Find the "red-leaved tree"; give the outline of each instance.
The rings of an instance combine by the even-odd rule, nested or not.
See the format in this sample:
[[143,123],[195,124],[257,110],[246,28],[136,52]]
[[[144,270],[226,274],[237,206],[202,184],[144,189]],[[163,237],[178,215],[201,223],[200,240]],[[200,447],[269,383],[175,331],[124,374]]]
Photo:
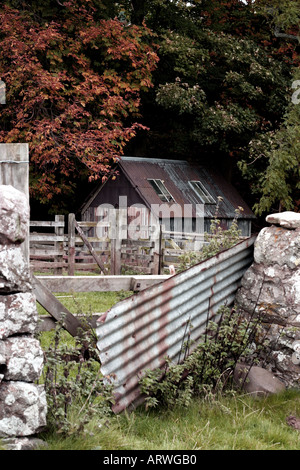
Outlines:
[[101,178],[105,180],[111,170],[111,163],[122,154],[123,148],[141,126],[138,122],[141,90],[147,90],[152,86],[151,76],[158,60],[155,50],[151,45],[151,31],[144,26],[125,25],[117,19],[95,19],[95,10],[90,3],[71,0],[63,3],[65,15],[60,19],[56,17],[49,22],[41,21],[27,10],[17,10],[5,5],[0,10],[0,77],[6,84],[6,104],[0,107],[0,143],[23,142],[29,143],[31,171],[30,191],[32,196],[43,203],[52,202],[54,208],[63,206],[57,202],[76,189],[76,180],[84,174],[91,180]]

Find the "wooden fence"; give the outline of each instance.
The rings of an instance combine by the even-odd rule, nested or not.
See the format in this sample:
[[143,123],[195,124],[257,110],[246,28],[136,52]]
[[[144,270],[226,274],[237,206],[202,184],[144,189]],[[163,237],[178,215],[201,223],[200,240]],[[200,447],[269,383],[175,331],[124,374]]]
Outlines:
[[76,221],[74,214],[69,214],[68,216],[56,215],[54,221],[30,221],[30,261],[32,269],[36,272],[52,272],[57,275],[66,273],[72,277],[75,272],[82,271],[115,275],[126,274],[150,274],[154,275],[168,273],[170,265],[177,267],[180,263],[180,257],[188,251],[198,251],[203,243],[203,234],[186,233],[167,231],[157,222],[146,226],[131,223],[128,225],[127,213],[121,209],[110,211],[106,220],[98,222]]
[[55,274],[63,274],[63,269],[67,269],[67,264],[65,256],[66,245],[65,226],[65,217],[57,214],[54,221],[30,221],[30,233],[29,237],[30,253],[30,263],[34,270],[43,272],[44,271],[53,270]]

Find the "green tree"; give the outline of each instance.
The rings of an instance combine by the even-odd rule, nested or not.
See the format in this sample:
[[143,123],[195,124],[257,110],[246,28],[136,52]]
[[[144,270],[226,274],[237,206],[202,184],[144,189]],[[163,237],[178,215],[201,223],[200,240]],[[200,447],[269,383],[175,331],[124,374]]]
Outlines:
[[146,133],[138,133],[138,137],[129,144],[129,152],[190,159],[206,165],[211,164],[221,169],[228,178],[235,178],[234,182],[241,179],[241,173],[237,171],[237,162],[248,158],[249,144],[257,135],[277,129],[289,102],[289,88],[294,49],[280,53],[281,43],[267,23],[264,12],[256,12],[251,2],[247,5],[237,0],[208,1],[204,0],[195,2],[155,0],[150,4],[145,0],[143,4],[145,21],[156,35],[156,41],[159,45],[158,53],[160,60],[154,76],[155,87],[142,101],[143,122],[151,129]]
[[239,163],[244,175],[250,180],[253,190],[259,198],[254,207],[256,214],[261,215],[269,211],[294,210],[299,211],[300,207],[300,102],[299,98],[300,92],[300,58],[299,54],[300,34],[300,6],[298,1],[281,1],[257,0],[256,5],[265,13],[276,36],[281,40],[281,51],[287,51],[291,49],[288,41],[293,41],[296,46],[292,48],[293,52],[294,65],[289,83],[289,103],[282,121],[278,130],[260,134],[250,142],[250,150],[248,158]]

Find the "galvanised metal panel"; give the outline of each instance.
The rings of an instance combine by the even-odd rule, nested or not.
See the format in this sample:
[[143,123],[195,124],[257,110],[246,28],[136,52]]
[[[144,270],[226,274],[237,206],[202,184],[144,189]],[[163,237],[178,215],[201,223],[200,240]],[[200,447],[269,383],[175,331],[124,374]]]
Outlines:
[[142,401],[138,383],[145,369],[153,370],[164,365],[167,355],[175,364],[182,359],[184,342],[188,339],[189,334],[195,348],[203,336],[208,319],[216,318],[219,307],[224,304],[231,305],[243,275],[253,261],[253,245],[256,237],[252,237],[217,255],[167,279],[163,282],[142,291],[118,303],[99,318],[96,330],[98,340],[97,345],[101,362],[101,371],[108,381],[113,384],[115,403],[112,410],[117,413]]

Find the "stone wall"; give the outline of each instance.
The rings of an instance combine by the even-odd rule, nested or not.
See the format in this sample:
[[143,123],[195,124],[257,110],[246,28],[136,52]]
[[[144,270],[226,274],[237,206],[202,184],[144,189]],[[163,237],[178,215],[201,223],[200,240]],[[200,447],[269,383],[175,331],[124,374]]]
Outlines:
[[289,212],[269,215],[266,219],[271,225],[262,229],[256,240],[254,250],[254,262],[244,275],[241,287],[237,293],[236,300],[237,307],[241,309],[243,315],[248,317],[252,315],[262,319],[263,331],[256,340],[256,346],[264,339],[268,340],[269,346],[260,356],[261,364],[270,371],[288,388],[300,388],[300,214]]
[[38,317],[36,306],[36,300],[32,290],[29,266],[24,256],[21,244],[29,234],[29,205],[25,195],[11,186],[0,185],[0,438],[4,442],[14,438],[27,439],[33,437],[42,430],[46,423],[46,417],[47,407],[44,386],[35,384],[41,375],[43,364],[43,352],[38,341],[34,336],[37,325]]

